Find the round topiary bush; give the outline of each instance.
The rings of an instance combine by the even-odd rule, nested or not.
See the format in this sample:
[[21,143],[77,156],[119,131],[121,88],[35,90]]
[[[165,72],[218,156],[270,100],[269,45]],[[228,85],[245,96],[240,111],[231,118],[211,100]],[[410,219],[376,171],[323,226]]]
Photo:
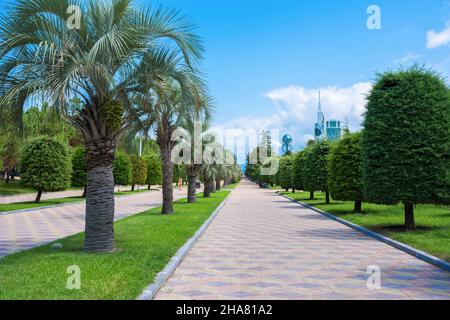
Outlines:
[[322,141],[309,145],[305,152],[305,167],[303,172],[304,174],[304,180],[303,182],[305,190],[309,191],[312,193],[315,191],[321,191],[326,193],[326,204],[330,203],[330,198],[328,186],[328,172],[327,159],[330,149],[329,143],[325,141]]
[[150,190],[152,185],[161,185],[162,183],[162,165],[161,160],[159,155],[155,154],[152,154],[146,157],[147,165],[147,175],[146,184],[148,185],[148,189]]
[[135,185],[141,185],[145,183],[147,178],[147,162],[142,157],[136,156],[132,156],[131,158],[132,172],[132,177],[131,181],[132,185],[132,191],[136,190],[135,189]]
[[118,152],[115,159],[113,163],[113,171],[114,181],[115,185],[123,186],[127,186],[131,183],[132,175],[132,169],[130,157],[126,153],[122,152]]
[[388,72],[380,75],[368,99],[368,104],[363,134],[363,176],[365,196],[368,202],[390,205],[402,202],[405,207],[405,229],[415,231],[414,205],[431,203],[440,204],[450,203],[449,169],[450,165],[450,93],[445,81],[433,72],[419,67],[414,67],[400,72]]
[[358,133],[345,133],[343,137],[332,149],[330,153],[328,166],[329,170],[328,184],[332,198],[335,200],[344,201],[355,201],[354,212],[357,213],[361,213],[363,196],[362,173],[362,164],[361,145],[362,135],[359,131]]
[[70,158],[66,147],[61,143],[50,138],[42,138],[34,141],[25,147],[22,157],[22,170],[21,179],[24,185],[38,190],[38,194],[35,201],[40,203],[42,192],[61,191],[70,186],[71,178],[71,171]]
[[72,186],[77,187],[84,187],[83,197],[85,197],[86,193],[87,175],[87,171],[85,153],[85,149],[82,147],[77,147],[73,153],[72,158]]

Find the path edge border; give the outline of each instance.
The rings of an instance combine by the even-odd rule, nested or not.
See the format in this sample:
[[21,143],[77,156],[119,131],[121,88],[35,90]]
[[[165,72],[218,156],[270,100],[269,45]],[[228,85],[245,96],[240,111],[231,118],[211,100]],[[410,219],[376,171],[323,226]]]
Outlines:
[[136,300],[153,300],[156,295],[162,287],[167,281],[184,259],[193,247],[198,240],[215,219],[220,211],[228,201],[231,196],[233,192],[232,190],[230,193],[215,210],[207,220],[203,224],[197,231],[194,236],[189,239],[177,252],[171,259],[169,263],[165,267],[162,271],[157,274],[153,283],[146,287]]
[[447,262],[439,258],[414,248],[410,246],[382,235],[338,217],[334,215],[319,209],[313,206],[294,199],[288,196],[283,194],[277,193],[281,196],[291,201],[301,205],[321,214],[326,217],[342,224],[368,236],[384,243],[402,251],[415,257],[423,261],[450,272],[450,263]]

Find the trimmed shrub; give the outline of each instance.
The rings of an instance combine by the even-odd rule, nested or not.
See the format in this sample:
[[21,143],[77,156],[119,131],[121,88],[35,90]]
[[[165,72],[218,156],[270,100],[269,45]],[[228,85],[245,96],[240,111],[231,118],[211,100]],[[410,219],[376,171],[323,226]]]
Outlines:
[[148,189],[150,190],[152,185],[156,185],[157,186],[162,184],[162,165],[161,160],[159,154],[150,154],[150,155],[146,157],[147,165],[147,175],[146,184],[148,185]]
[[328,186],[328,175],[327,158],[330,150],[330,146],[328,142],[323,141],[321,142],[317,142],[309,146],[306,150],[306,156],[304,172],[304,184],[305,190],[312,192],[317,191],[321,191],[326,193],[326,203],[330,203],[330,198]]
[[135,185],[141,185],[146,183],[147,175],[147,163],[143,157],[136,156],[132,156],[131,158],[132,172],[132,177],[131,181],[132,185],[132,191],[136,190],[135,189]]
[[132,169],[130,157],[126,153],[119,151],[117,154],[113,164],[113,171],[114,181],[115,185],[127,186],[131,183],[132,177]]
[[41,138],[30,143],[24,150],[22,158],[22,171],[21,180],[24,185],[38,190],[36,202],[40,202],[42,192],[61,191],[70,186],[71,178],[71,171],[70,158],[66,147],[59,142],[50,138]]
[[287,191],[291,188],[292,188],[292,158],[289,154],[284,156],[280,158],[279,170],[279,174],[278,181],[280,186]]
[[415,231],[414,204],[445,204],[450,202],[449,168],[450,154],[450,93],[445,81],[433,72],[419,67],[414,67],[400,72],[389,72],[379,75],[376,83],[368,99],[368,105],[363,134],[363,175],[365,198],[370,202],[390,205],[402,202],[405,206],[405,229]]
[[87,172],[85,154],[85,149],[82,147],[77,147],[73,153],[72,158],[72,186],[77,187],[82,187],[86,189],[83,193],[83,197],[85,196],[86,192],[87,176]]
[[354,209],[355,213],[360,213],[363,197],[362,170],[362,162],[361,147],[362,133],[346,133],[340,141],[331,149],[328,166],[329,170],[328,184],[332,198],[341,201],[354,201],[355,205]]
[[292,186],[294,190],[304,190],[304,182],[303,184],[304,179],[303,175],[304,175],[303,171],[305,166],[305,161],[306,159],[304,150],[303,152],[299,152],[293,156],[292,173]]

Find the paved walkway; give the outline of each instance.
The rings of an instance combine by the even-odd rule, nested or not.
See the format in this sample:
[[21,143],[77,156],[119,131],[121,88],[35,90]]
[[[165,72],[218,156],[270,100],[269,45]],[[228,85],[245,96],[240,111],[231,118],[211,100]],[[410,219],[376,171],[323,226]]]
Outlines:
[[[155,299],[358,299],[450,299],[450,274],[394,248],[364,235],[277,195],[272,191],[259,189],[253,185],[244,182],[237,188],[219,214],[158,294]],[[381,290],[368,290],[367,285],[367,268],[372,265],[379,266],[381,270]]]
[[[28,194],[4,195],[0,195],[0,204],[7,204],[19,202],[31,202],[36,200],[37,193],[26,193]],[[83,195],[83,190],[69,190],[58,192],[51,192],[43,193],[41,199],[42,200],[58,199],[62,198],[71,197],[79,197]],[[131,190],[131,187],[121,187],[119,191],[127,191]],[[146,189],[146,185],[145,187],[140,187]],[[116,192],[118,189],[116,186]]]
[[[60,207],[43,209],[0,216],[0,258],[8,254],[41,245],[83,231],[85,223],[85,202]],[[116,220],[135,214],[143,212],[151,208],[159,206],[162,202],[162,194],[158,191],[142,193],[130,196],[116,197]],[[179,199],[185,197],[187,192],[185,187],[184,191],[174,190],[174,198]]]

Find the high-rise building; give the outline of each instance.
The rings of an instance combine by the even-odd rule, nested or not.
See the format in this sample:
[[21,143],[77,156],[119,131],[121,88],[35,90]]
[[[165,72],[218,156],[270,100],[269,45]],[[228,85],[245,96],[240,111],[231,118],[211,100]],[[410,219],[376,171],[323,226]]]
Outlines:
[[317,117],[317,121],[315,125],[315,140],[317,141],[321,141],[325,139],[326,132],[325,131],[325,119],[324,115],[322,111],[321,100],[321,94],[319,90],[319,101]]
[[329,120],[331,121],[326,121],[326,132],[327,140],[330,141],[335,141],[340,139],[341,137],[341,133],[342,129],[341,126],[341,122],[336,120]]
[[337,120],[330,120],[325,122],[325,117],[322,111],[321,98],[321,94],[319,90],[319,103],[318,108],[317,121],[315,125],[315,141],[321,141],[326,140],[331,141],[340,140],[342,133],[341,122]]

